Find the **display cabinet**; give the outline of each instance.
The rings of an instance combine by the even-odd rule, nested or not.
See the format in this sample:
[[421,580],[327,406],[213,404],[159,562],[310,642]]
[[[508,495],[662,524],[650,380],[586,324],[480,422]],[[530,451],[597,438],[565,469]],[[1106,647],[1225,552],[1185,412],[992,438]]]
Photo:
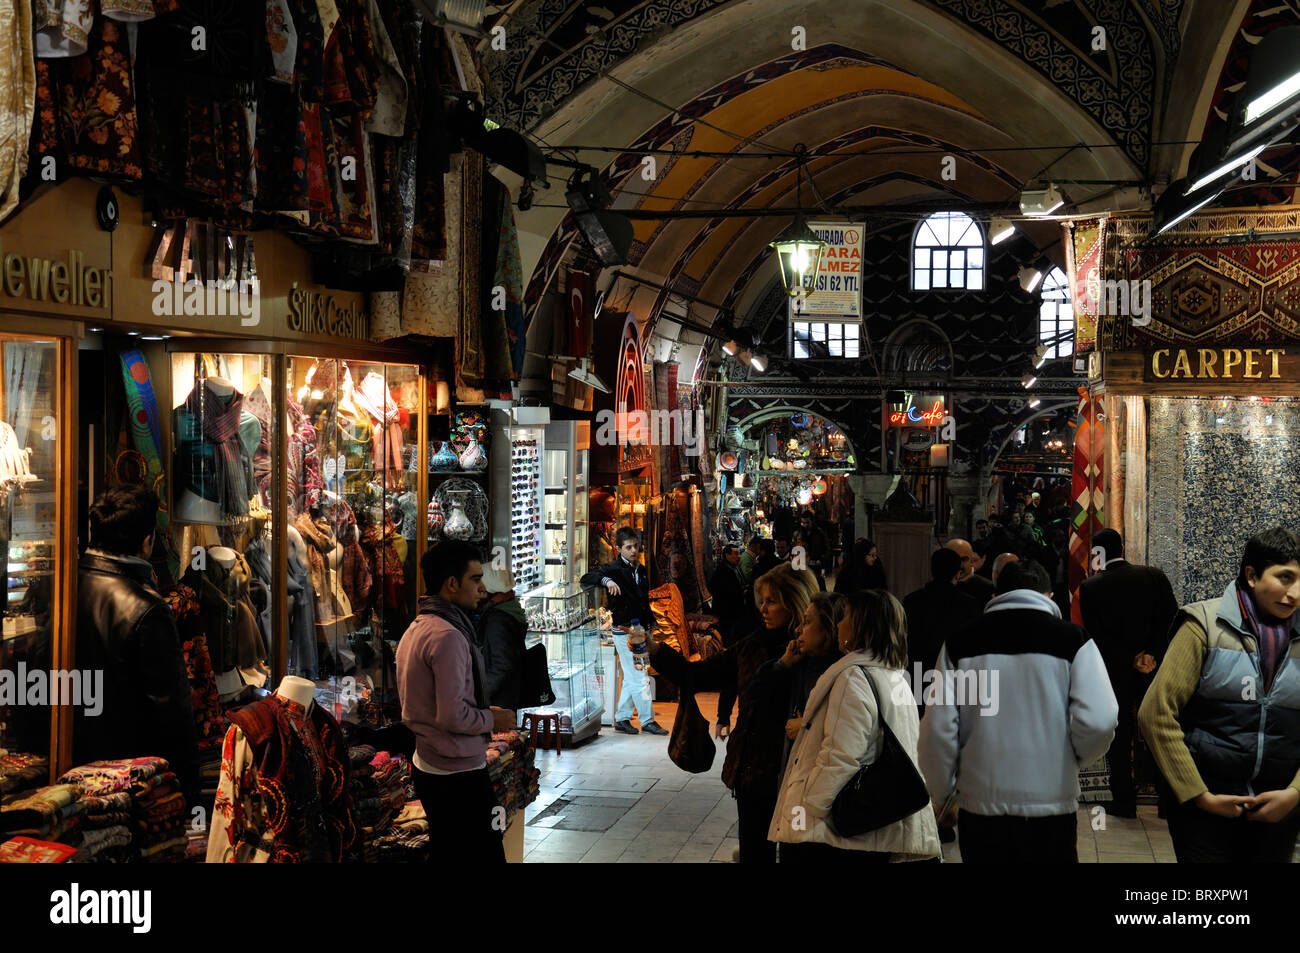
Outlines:
[[562,421],[547,425],[546,432],[543,497],[544,517],[543,545],[544,579],[545,583],[574,582],[586,570],[588,538],[587,517],[587,474],[590,425],[585,422]]
[[565,583],[553,583],[542,587],[522,600],[529,627],[527,642],[529,648],[539,643],[545,646],[552,689],[556,697],[554,703],[544,707],[558,712],[561,732],[576,742],[598,733],[604,706],[605,671],[601,663],[599,623],[596,614],[600,599],[598,590]]

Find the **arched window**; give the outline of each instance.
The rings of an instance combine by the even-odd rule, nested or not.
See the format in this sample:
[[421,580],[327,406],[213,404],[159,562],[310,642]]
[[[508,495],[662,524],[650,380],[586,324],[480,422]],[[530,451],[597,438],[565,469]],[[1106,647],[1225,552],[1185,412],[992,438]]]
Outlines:
[[1070,356],[1073,351],[1073,340],[1074,320],[1068,278],[1060,268],[1053,268],[1044,279],[1041,289],[1041,297],[1039,331],[1040,341],[1047,349],[1046,356],[1048,360]]
[[913,244],[913,290],[945,289],[983,290],[984,286],[985,249],[983,233],[978,223],[962,212],[939,212],[931,215],[920,223],[915,234]]

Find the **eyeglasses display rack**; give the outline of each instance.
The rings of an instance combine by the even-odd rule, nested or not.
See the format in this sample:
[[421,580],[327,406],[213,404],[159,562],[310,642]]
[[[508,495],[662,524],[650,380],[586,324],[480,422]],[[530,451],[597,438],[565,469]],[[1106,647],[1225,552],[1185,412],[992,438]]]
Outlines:
[[510,477],[510,543],[511,569],[515,584],[515,590],[522,595],[538,588],[542,583],[541,541],[542,533],[542,454],[543,432],[542,428],[512,428],[510,435],[511,456]]

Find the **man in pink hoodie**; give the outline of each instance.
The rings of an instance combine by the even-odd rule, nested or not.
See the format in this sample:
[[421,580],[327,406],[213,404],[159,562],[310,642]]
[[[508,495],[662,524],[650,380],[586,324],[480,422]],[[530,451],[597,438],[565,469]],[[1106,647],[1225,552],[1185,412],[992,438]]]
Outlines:
[[417,738],[413,763],[414,786],[428,818],[433,856],[440,860],[473,864],[504,863],[504,816],[498,806],[486,765],[486,747],[491,732],[515,730],[517,722],[516,712],[488,705],[483,663],[473,639],[473,627],[468,614],[485,596],[481,552],[469,543],[448,540],[430,549],[420,561],[428,595],[420,597],[418,617],[405,632],[397,650],[397,678],[403,718]]

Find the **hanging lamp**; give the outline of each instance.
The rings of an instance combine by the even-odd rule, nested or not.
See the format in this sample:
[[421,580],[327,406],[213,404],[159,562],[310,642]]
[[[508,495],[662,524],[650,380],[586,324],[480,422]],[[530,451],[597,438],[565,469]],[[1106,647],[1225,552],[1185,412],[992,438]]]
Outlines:
[[796,170],[796,211],[793,223],[776,239],[768,245],[777,251],[783,283],[789,296],[795,298],[813,292],[820,263],[828,246],[815,235],[808,225],[802,210],[802,184],[806,151],[806,146],[802,143],[795,146]]

